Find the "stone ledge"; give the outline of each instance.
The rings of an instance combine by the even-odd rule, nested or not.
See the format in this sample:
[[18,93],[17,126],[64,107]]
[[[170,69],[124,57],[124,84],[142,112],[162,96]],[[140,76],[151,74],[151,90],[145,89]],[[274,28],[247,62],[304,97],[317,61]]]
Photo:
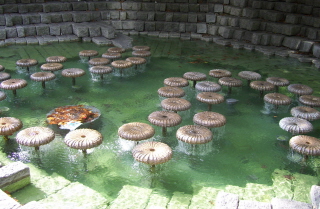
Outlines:
[[0,189],[7,191],[11,193],[20,189],[24,187],[29,184],[30,184],[30,169],[26,165],[21,162],[14,162],[0,168]]

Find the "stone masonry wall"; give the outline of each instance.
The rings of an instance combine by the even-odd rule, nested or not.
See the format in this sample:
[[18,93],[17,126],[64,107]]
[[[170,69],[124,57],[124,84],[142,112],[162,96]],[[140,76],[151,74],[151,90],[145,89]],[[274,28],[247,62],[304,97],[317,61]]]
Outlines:
[[242,41],[256,45],[284,47],[304,53],[313,53],[315,57],[320,57],[320,48],[317,42],[320,38],[320,0],[288,0],[284,1],[264,0],[167,0],[101,1],[54,1],[34,0],[0,0],[0,39],[4,39],[42,35],[52,35],[56,36],[68,34],[74,34],[80,37],[88,36],[92,37],[101,36],[101,31],[106,25],[89,30],[85,33],[79,32],[78,24],[88,23],[92,26],[102,22],[111,26],[115,29],[129,34],[133,33],[154,32],[163,35],[159,37],[189,36],[196,38],[214,36],[219,36],[225,39]]

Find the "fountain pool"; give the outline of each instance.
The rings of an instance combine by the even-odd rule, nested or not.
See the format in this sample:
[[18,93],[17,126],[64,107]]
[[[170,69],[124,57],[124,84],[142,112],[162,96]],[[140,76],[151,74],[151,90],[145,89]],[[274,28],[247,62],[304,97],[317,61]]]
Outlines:
[[[185,89],[187,93],[186,97],[192,104],[191,109],[180,113],[182,117],[182,123],[175,127],[168,127],[166,138],[162,136],[160,127],[154,126],[156,133],[152,140],[163,142],[169,145],[173,151],[172,159],[165,164],[157,166],[154,173],[150,172],[149,166],[140,164],[134,160],[130,151],[130,144],[120,140],[117,134],[118,128],[126,123],[135,122],[149,123],[147,118],[150,113],[161,109],[160,99],[156,91],[163,86],[163,79],[170,77],[181,77],[186,72],[199,72],[207,74],[207,80],[217,82],[215,78],[208,75],[210,69],[228,69],[236,79],[239,71],[254,71],[262,75],[262,80],[272,76],[287,78],[292,83],[302,83],[312,87],[316,96],[320,96],[319,81],[320,72],[310,64],[302,63],[293,58],[267,57],[261,53],[235,49],[197,40],[191,41],[183,41],[175,39],[160,39],[152,37],[133,36],[133,45],[150,45],[152,55],[145,71],[130,77],[113,77],[98,81],[92,80],[87,63],[80,61],[78,53],[83,50],[97,50],[100,57],[109,47],[96,45],[92,43],[53,43],[45,46],[31,45],[15,45],[0,49],[1,64],[6,68],[5,72],[10,73],[12,78],[23,78],[29,83],[25,88],[17,90],[17,96],[13,96],[12,91],[6,91],[8,98],[0,102],[3,117],[16,117],[22,121],[24,128],[35,126],[46,126],[46,114],[54,108],[67,105],[85,105],[97,107],[101,113],[100,119],[82,126],[98,130],[104,137],[102,144],[90,151],[85,159],[82,153],[66,146],[63,142],[63,137],[69,132],[50,125],[56,132],[55,140],[48,144],[40,147],[40,152],[36,153],[32,147],[19,146],[14,139],[15,133],[8,142],[0,140],[0,149],[9,159],[31,164],[51,174],[56,173],[71,181],[79,182],[93,189],[112,201],[124,185],[132,185],[163,190],[170,194],[177,191],[192,195],[203,186],[222,189],[229,185],[244,187],[249,183],[253,183],[272,186],[272,173],[277,169],[286,170],[292,173],[300,173],[318,179],[318,171],[315,165],[318,159],[314,157],[305,165],[301,164],[299,155],[291,152],[288,145],[291,134],[286,132],[279,127],[279,120],[290,115],[290,108],[298,105],[295,96],[287,91],[286,87],[280,87],[279,92],[290,96],[294,101],[292,105],[274,110],[260,98],[259,92],[250,88],[244,79],[242,87],[235,87],[229,96],[227,87],[223,87],[221,92],[226,98],[240,100],[235,104],[222,103],[212,106],[212,111],[222,114],[228,119],[225,127],[216,133],[209,147],[205,146],[193,152],[185,152],[175,137],[176,130],[181,126],[193,124],[192,118],[194,114],[208,109],[207,105],[196,100],[196,92],[191,85]],[[32,58],[38,60],[38,66],[29,68],[31,72],[40,71],[40,65],[45,63],[47,56],[66,56],[67,61],[63,63],[64,68],[80,68],[86,70],[86,75],[76,78],[76,86],[72,86],[70,78],[63,77],[59,71],[55,72],[57,79],[46,82],[46,89],[41,88],[41,83],[32,81],[27,73],[16,68],[15,61],[25,58]],[[22,190],[11,195],[23,203],[30,201],[30,193],[28,199]],[[307,135],[319,137],[320,131],[320,121],[313,121],[314,130]],[[132,51],[129,50],[122,55],[124,58],[132,56]],[[307,198],[301,201],[310,202]]]

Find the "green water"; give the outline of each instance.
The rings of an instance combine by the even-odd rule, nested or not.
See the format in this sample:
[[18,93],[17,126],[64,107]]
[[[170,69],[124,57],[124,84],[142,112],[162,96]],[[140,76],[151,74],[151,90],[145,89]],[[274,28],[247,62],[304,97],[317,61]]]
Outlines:
[[[232,95],[226,95],[227,88],[223,86],[221,94],[240,100],[235,106],[229,106],[225,103],[213,106],[212,111],[225,115],[228,123],[220,132],[220,138],[215,135],[211,147],[205,147],[194,155],[184,153],[179,145],[175,135],[176,130],[183,125],[193,124],[192,118],[195,113],[207,110],[207,106],[195,100],[196,93],[191,87],[186,89],[187,97],[192,103],[192,109],[182,113],[183,122],[177,127],[168,128],[168,137],[162,137],[160,128],[156,126],[155,140],[167,143],[173,150],[173,157],[168,163],[158,166],[155,173],[150,173],[149,167],[134,161],[128,147],[129,145],[118,139],[117,130],[121,125],[131,122],[140,122],[149,123],[147,118],[150,113],[161,109],[157,90],[163,86],[163,79],[170,77],[181,77],[185,72],[194,71],[208,74],[209,70],[218,68],[230,70],[235,78],[241,70],[260,72],[263,80],[271,76],[285,77],[292,83],[300,83],[308,85],[314,89],[314,95],[320,96],[319,70],[309,64],[303,64],[292,58],[266,57],[259,53],[238,50],[200,41],[182,41],[175,39],[158,39],[150,37],[134,37],[133,45],[147,45],[151,47],[152,57],[144,72],[128,78],[112,77],[111,80],[93,81],[88,70],[88,64],[80,61],[78,51],[92,49],[99,51],[100,55],[106,52],[108,47],[101,47],[91,43],[73,43],[53,44],[42,46],[11,46],[0,49],[1,63],[12,78],[22,78],[28,80],[28,86],[18,91],[15,98],[11,91],[6,91],[8,98],[0,102],[1,107],[8,107],[9,111],[1,112],[2,117],[10,116],[21,119],[25,128],[46,125],[46,114],[56,107],[81,104],[97,107],[101,112],[101,117],[93,123],[80,126],[98,130],[104,137],[102,145],[90,151],[86,159],[81,152],[67,147],[63,142],[63,137],[69,131],[50,126],[57,134],[55,140],[49,144],[40,147],[40,154],[36,154],[33,148],[19,146],[13,138],[7,143],[0,141],[1,150],[12,160],[30,162],[50,173],[57,173],[72,181],[78,181],[108,197],[114,198],[125,184],[164,189],[170,193],[177,191],[193,194],[194,190],[203,186],[223,188],[227,185],[233,185],[243,187],[248,183],[272,185],[271,173],[276,169],[284,169],[294,172],[316,175],[315,169],[309,165],[302,170],[300,163],[293,162],[287,157],[290,153],[288,143],[277,140],[277,136],[292,136],[278,127],[279,120],[290,115],[289,111],[297,102],[290,106],[281,108],[276,112],[267,109],[258,92],[249,88],[245,80],[243,87],[233,88]],[[16,70],[15,61],[24,58],[33,58],[39,61],[37,68],[32,70],[40,71],[40,65],[46,62],[44,58],[57,55],[64,56],[68,59],[63,68],[83,68],[88,74],[76,79],[76,88],[72,87],[70,78],[64,78],[58,71],[56,80],[47,83],[47,89],[43,90],[40,83],[31,81],[27,73]],[[308,135],[319,137],[319,122],[312,122],[315,130]],[[285,87],[281,87],[280,92],[292,97]],[[124,58],[131,56],[131,50],[123,54]],[[207,76],[207,80],[218,82],[215,78]]]

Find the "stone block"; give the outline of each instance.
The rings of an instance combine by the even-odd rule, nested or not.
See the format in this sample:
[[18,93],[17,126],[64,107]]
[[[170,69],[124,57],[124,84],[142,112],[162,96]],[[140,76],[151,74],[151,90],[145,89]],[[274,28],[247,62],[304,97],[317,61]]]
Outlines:
[[23,37],[21,38],[15,38],[16,45],[17,44],[26,45],[27,43],[25,38]]
[[142,20],[143,21],[147,20],[148,14],[147,12],[143,11],[138,11],[137,14],[137,20]]
[[117,30],[122,30],[122,21],[115,20],[111,22],[111,25]]
[[0,18],[0,26],[5,26],[6,24],[6,20],[4,15],[1,15]]
[[22,25],[23,21],[22,22],[22,18],[20,14],[6,14],[4,15],[6,22],[6,26],[9,26]]
[[320,26],[320,17],[314,17],[313,20],[313,27],[319,28]]
[[207,26],[207,33],[211,35],[218,35],[218,32],[219,26],[210,24],[208,25]]
[[59,23],[63,21],[62,17],[60,13],[50,13],[51,15],[51,23]]
[[246,209],[251,208],[268,209],[272,209],[272,205],[270,203],[262,202],[253,201],[247,200],[240,200],[239,203],[238,209]]
[[19,4],[18,7],[18,13],[23,14],[24,13],[28,13],[28,7],[23,4]]
[[126,20],[127,18],[127,13],[124,11],[120,11],[119,14],[119,19],[122,20]]
[[[125,185],[120,191],[117,198],[113,201],[110,207],[110,209],[123,208],[144,208],[146,207],[148,203],[149,197],[151,194],[152,190],[150,189],[145,188],[141,188],[133,186]],[[141,194],[137,196],[136,194]]]
[[252,19],[254,18],[258,18],[259,16],[259,10],[258,10],[251,8],[243,8],[242,11],[242,16],[245,17]]
[[221,26],[220,28],[219,26],[218,33],[218,34],[224,38],[229,39],[231,39],[233,36],[234,29],[231,27]]
[[9,45],[15,45],[16,44],[15,39],[16,38],[9,38],[3,41],[6,43],[4,44],[8,46]]
[[158,11],[165,12],[166,10],[166,3],[157,3],[155,6],[155,10]]
[[91,19],[91,13],[89,12],[73,12],[72,14],[73,18],[73,22],[79,23],[84,22],[89,22]]
[[22,26],[24,27],[25,35],[26,36],[35,36],[36,34],[36,29],[34,25],[25,25],[27,26]]
[[206,14],[202,13],[198,13],[197,16],[197,22],[205,22],[206,20]]
[[186,23],[180,23],[179,26],[179,32],[181,33],[185,33],[186,31]]
[[37,13],[31,13],[27,14],[29,20],[29,24],[37,24],[41,23],[41,16]]
[[[165,31],[165,25],[164,27],[165,23],[166,22],[156,22],[155,30],[158,31]],[[165,24],[170,26],[170,24],[168,23]]]
[[26,35],[25,34],[24,27],[20,26],[18,26],[16,27],[17,31],[17,36],[20,37],[25,37]]
[[122,28],[125,30],[134,30],[135,28],[135,21],[123,21],[122,24]]
[[309,26],[313,26],[314,22],[314,17],[310,16],[306,16],[304,15],[302,16],[301,17],[301,24]]
[[135,31],[144,31],[144,22],[142,21],[135,21],[135,25],[134,28],[135,26]]
[[69,35],[73,34],[73,30],[72,23],[61,23],[60,25],[60,29],[61,35]]
[[233,194],[220,191],[217,196],[216,199],[215,203],[215,207],[220,208],[237,209],[238,205],[239,199],[238,195]]
[[255,31],[252,35],[251,43],[254,44],[259,45],[260,44],[263,33],[255,33]]
[[279,12],[271,10],[260,10],[259,16],[264,19],[270,21],[277,22],[285,20],[285,14],[283,12]]
[[43,4],[28,4],[28,13],[36,13],[43,12]]
[[73,31],[73,35],[74,33],[77,37],[81,38],[82,37],[87,37],[89,36],[89,32],[87,24],[80,23],[76,24],[77,23],[73,24],[72,23]]
[[137,18],[137,11],[126,11],[126,18],[130,20],[136,20]]
[[100,46],[110,46],[112,45],[112,41],[104,37],[93,37],[92,40],[92,42]]
[[313,208],[317,208],[320,204],[320,186],[316,185],[314,185],[311,187],[310,194],[311,201]]
[[41,23],[48,24],[52,23],[51,22],[51,14],[49,13],[40,13],[41,21]]
[[6,27],[6,38],[16,38],[18,34],[17,35],[17,31],[15,27]]
[[287,47],[294,50],[298,50],[301,44],[302,40],[304,40],[303,38],[297,37],[285,37],[282,44],[283,44],[283,46]]
[[197,14],[195,13],[189,13],[188,16],[188,22],[191,23],[196,23],[198,21],[197,18]]
[[197,33],[199,34],[203,34],[207,33],[207,25],[204,23],[197,23]]
[[171,12],[167,12],[169,13],[166,13],[165,20],[166,22],[170,22],[173,21],[173,14],[175,13]]
[[16,4],[4,4],[6,5],[2,5],[3,13],[18,13],[18,5]]
[[245,32],[245,30],[240,30],[242,29],[236,30],[238,29],[234,30],[233,37],[231,38],[238,40],[242,40],[244,36]]
[[189,12],[189,4],[180,4],[180,11],[178,12],[187,13]]
[[220,25],[224,26],[228,26],[228,21],[229,17],[227,16],[223,16],[219,15],[218,17],[217,15],[217,23]]
[[110,11],[101,11],[100,14],[102,20],[110,20],[111,18],[111,16]]
[[180,33],[176,32],[169,32],[169,38],[180,38]]
[[78,1],[80,2],[74,2],[70,3],[72,4],[72,10],[75,11],[84,11],[88,10],[87,5],[87,4],[88,3],[84,2]]
[[29,184],[30,184],[30,170],[26,165],[21,162],[14,162],[0,168],[0,188],[4,191],[13,192],[18,190],[24,187]]
[[189,4],[189,12],[194,12],[195,13],[200,12],[200,5],[198,4]]
[[115,20],[119,19],[120,15],[120,12],[118,11],[110,11],[110,19]]
[[172,20],[176,22],[187,22],[188,20],[188,14],[184,13],[175,13],[177,12],[173,13],[173,17]]
[[0,190],[0,204],[3,209],[17,209],[21,207],[21,205],[17,201],[12,198],[7,194],[4,191]]
[[308,27],[306,30],[307,38],[309,39],[316,40],[317,38],[317,34],[320,33],[320,29],[316,29],[312,27]]
[[145,27],[145,30],[149,32],[150,31],[155,31],[155,22],[145,22],[144,29]]
[[35,26],[36,30],[36,32],[38,36],[49,35],[50,31],[49,25],[47,24],[40,24]]
[[209,12],[209,5],[207,4],[200,4],[200,11],[198,12],[202,12],[205,13]]
[[73,20],[73,16],[71,12],[61,12],[62,21],[65,22],[72,22]]
[[297,8],[297,5],[295,4],[284,2],[275,2],[275,4],[274,9],[278,11],[290,13],[295,13]]
[[64,4],[58,3],[52,2],[54,3],[49,3],[43,4],[43,12],[49,13],[50,12],[59,12],[63,10],[62,7],[63,5],[64,7]]
[[239,18],[237,17],[230,17],[228,20],[228,25],[234,27],[238,27],[239,25]]
[[5,27],[1,26],[0,27],[0,40],[6,39],[6,31]]
[[260,26],[260,22],[261,22],[260,20],[256,20],[252,19],[241,18],[239,21],[239,27],[243,29],[245,29],[251,31],[259,30]]
[[276,34],[272,34],[271,36],[270,45],[275,46],[282,46],[282,43],[285,36],[283,35]]
[[166,19],[166,13],[164,12],[156,12],[155,15],[155,20],[158,21],[165,21]]
[[155,4],[153,3],[141,3],[141,10],[144,11],[154,11],[155,9]]
[[155,12],[148,12],[147,15],[147,21],[154,21],[155,19]]
[[242,12],[242,8],[235,7],[231,7],[230,15],[239,16],[241,16]]
[[61,35],[61,31],[60,24],[50,24],[49,31],[49,35],[52,35],[57,36]]
[[291,36],[293,36],[299,34],[299,33],[301,29],[301,25],[284,24],[281,24],[282,25],[279,25],[280,29],[276,31],[280,31],[279,30],[281,31],[280,34]]
[[120,10],[121,8],[121,2],[107,2],[107,9],[112,10]]
[[266,46],[270,45],[271,35],[269,34],[264,33],[261,38],[260,44],[264,46]]
[[137,2],[133,2],[125,1],[124,3],[123,1],[121,5],[123,10],[133,10],[137,11],[141,9],[141,3]]
[[224,12],[224,8],[223,4],[215,4],[214,7],[214,13],[223,13]]
[[159,38],[169,38],[169,34],[170,33],[166,32],[163,31],[159,33]]
[[93,2],[94,6],[93,11],[98,11],[107,10],[107,7],[106,2]]
[[287,14],[285,19],[285,23],[292,24],[300,24],[301,19],[301,15],[293,14]]
[[207,13],[206,16],[206,23],[215,23],[216,21],[216,15],[213,13]]
[[315,43],[314,41],[306,40],[304,41],[302,41],[299,48],[299,51],[303,52],[307,52],[308,53],[312,52],[312,48]]
[[196,33],[197,31],[197,24],[195,23],[186,23],[185,26],[185,30],[186,32],[190,32],[193,33],[191,32]]
[[292,200],[284,199],[273,198],[271,202],[272,206],[272,209],[312,209],[312,205],[304,202],[300,202]]
[[297,13],[301,14],[310,15],[312,14],[312,11],[313,7],[311,5],[307,6],[309,5],[298,4],[296,9]]

